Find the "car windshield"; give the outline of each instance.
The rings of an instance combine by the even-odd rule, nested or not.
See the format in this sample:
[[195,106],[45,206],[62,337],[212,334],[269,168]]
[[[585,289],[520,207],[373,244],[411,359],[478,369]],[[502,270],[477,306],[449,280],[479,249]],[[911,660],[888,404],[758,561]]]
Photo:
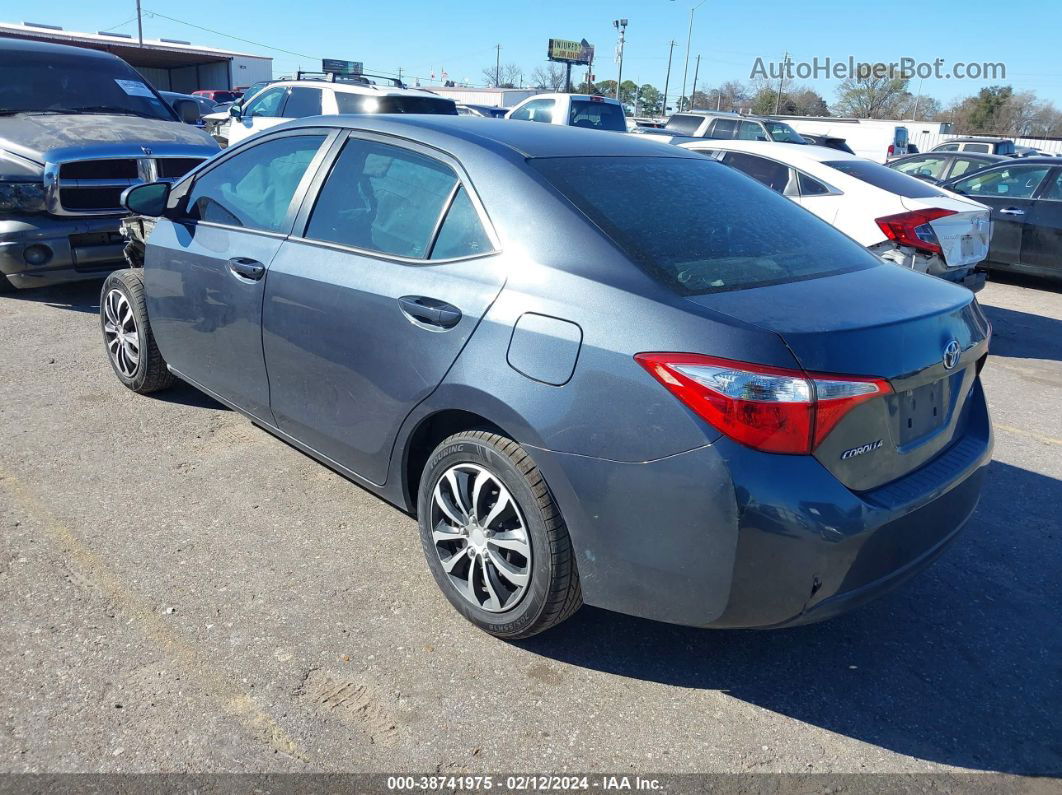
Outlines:
[[764,123],[772,139],[777,142],[795,143],[800,144],[807,143],[792,127],[785,123],[774,121],[765,121]]
[[457,115],[456,103],[452,100],[439,97],[422,96],[378,96],[341,92],[337,91],[335,95],[339,113],[407,113]]
[[53,52],[10,51],[0,53],[0,73],[4,74],[0,86],[0,113],[37,112],[123,114],[172,121],[177,120],[169,106],[148,86],[140,75],[123,62],[100,57],[59,54]]
[[584,157],[532,159],[528,162],[650,276],[684,296],[690,296],[816,278],[881,265],[880,261],[846,236],[788,200],[733,169],[706,158],[652,157]]
[[625,116],[622,109],[619,105],[598,100],[572,100],[569,121],[571,126],[603,130],[626,132],[627,128]]
[[824,164],[873,186],[897,195],[908,198],[936,198],[945,196],[945,194],[923,181],[899,172],[886,166],[862,159],[825,162]]

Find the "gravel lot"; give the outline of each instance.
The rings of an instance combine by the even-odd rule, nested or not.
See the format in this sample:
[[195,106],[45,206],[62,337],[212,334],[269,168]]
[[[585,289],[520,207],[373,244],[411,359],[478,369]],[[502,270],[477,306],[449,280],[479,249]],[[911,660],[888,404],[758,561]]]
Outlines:
[[1062,770],[1062,295],[1038,282],[990,283],[980,297],[995,326],[994,352],[984,374],[996,428],[996,455],[979,510],[963,536],[934,566],[896,593],[829,623],[776,632],[701,631],[658,624],[587,608],[557,631],[515,645],[494,640],[463,621],[438,592],[427,571],[413,520],[187,387],[146,399],[123,389],[105,361],[97,320],[98,283],[0,297],[0,682],[0,772],[212,771],[623,772],[750,771],[840,772],[961,770],[1043,774]]

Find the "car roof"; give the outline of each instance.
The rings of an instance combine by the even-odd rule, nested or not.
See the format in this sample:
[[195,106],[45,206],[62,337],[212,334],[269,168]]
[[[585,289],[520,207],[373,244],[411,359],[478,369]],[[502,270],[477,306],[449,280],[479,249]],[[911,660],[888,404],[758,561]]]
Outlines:
[[823,146],[780,142],[706,139],[698,139],[693,142],[679,144],[678,147],[694,150],[706,150],[715,149],[745,152],[751,154],[758,154],[792,164],[806,161],[819,162],[846,160],[867,160],[837,149]]
[[272,81],[269,87],[297,86],[319,88],[326,87],[341,93],[346,93],[377,96],[432,96],[441,99],[448,99],[426,89],[402,89],[394,87],[365,84],[309,79],[302,80],[286,80]]
[[579,94],[569,94],[561,92],[555,92],[553,93],[540,93],[527,97],[526,101],[540,99],[547,99],[568,98],[572,100],[585,100],[601,102],[612,104],[620,104],[618,100],[601,95]]
[[1013,139],[1007,138],[990,137],[984,136],[963,136],[949,139],[940,143],[972,142],[985,143],[994,143],[1013,142]]
[[10,52],[28,52],[57,55],[78,55],[83,57],[110,60],[122,60],[110,53],[87,48],[17,38],[4,36],[0,36],[0,49]]
[[447,151],[460,144],[469,144],[497,151],[507,150],[525,158],[600,156],[620,156],[671,157],[697,159],[701,157],[664,142],[653,140],[651,136],[636,136],[613,131],[605,131],[566,126],[442,114],[378,114],[336,115],[309,117],[282,124],[272,130],[291,129],[295,127],[333,127],[358,129],[403,137]]
[[991,153],[966,151],[944,150],[938,151],[931,150],[913,153],[897,158],[892,162],[920,157],[956,158],[973,159],[983,159],[990,162],[1013,160],[1014,158],[1008,156]]

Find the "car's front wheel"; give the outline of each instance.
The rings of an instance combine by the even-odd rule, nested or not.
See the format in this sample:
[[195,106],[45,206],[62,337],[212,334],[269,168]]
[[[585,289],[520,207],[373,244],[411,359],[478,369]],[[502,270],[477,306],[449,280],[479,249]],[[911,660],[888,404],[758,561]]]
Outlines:
[[103,283],[100,302],[100,322],[108,358],[115,373],[124,385],[137,393],[145,394],[167,388],[175,382],[175,377],[170,373],[153,337],[147,314],[142,273],[141,269],[125,269],[112,272]]
[[452,435],[441,442],[427,462],[419,485],[418,514],[422,542],[433,576],[451,604],[472,623],[499,638],[514,639],[535,635],[565,620],[583,603],[571,540],[557,506],[539,470],[523,448],[510,439],[485,431],[470,431]]

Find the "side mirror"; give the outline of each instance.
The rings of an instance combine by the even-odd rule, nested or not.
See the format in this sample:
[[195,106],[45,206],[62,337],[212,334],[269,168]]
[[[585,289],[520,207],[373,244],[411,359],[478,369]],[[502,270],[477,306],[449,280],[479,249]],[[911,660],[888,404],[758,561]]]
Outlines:
[[229,116],[237,120],[241,119],[242,115],[242,108],[238,102],[233,104],[229,108]]
[[200,121],[201,116],[198,104],[194,100],[186,99],[178,99],[173,102],[173,107],[182,122],[189,124],[195,124]]
[[156,182],[132,186],[124,190],[120,199],[122,206],[134,214],[154,217],[158,217],[164,214],[170,193],[170,183]]

